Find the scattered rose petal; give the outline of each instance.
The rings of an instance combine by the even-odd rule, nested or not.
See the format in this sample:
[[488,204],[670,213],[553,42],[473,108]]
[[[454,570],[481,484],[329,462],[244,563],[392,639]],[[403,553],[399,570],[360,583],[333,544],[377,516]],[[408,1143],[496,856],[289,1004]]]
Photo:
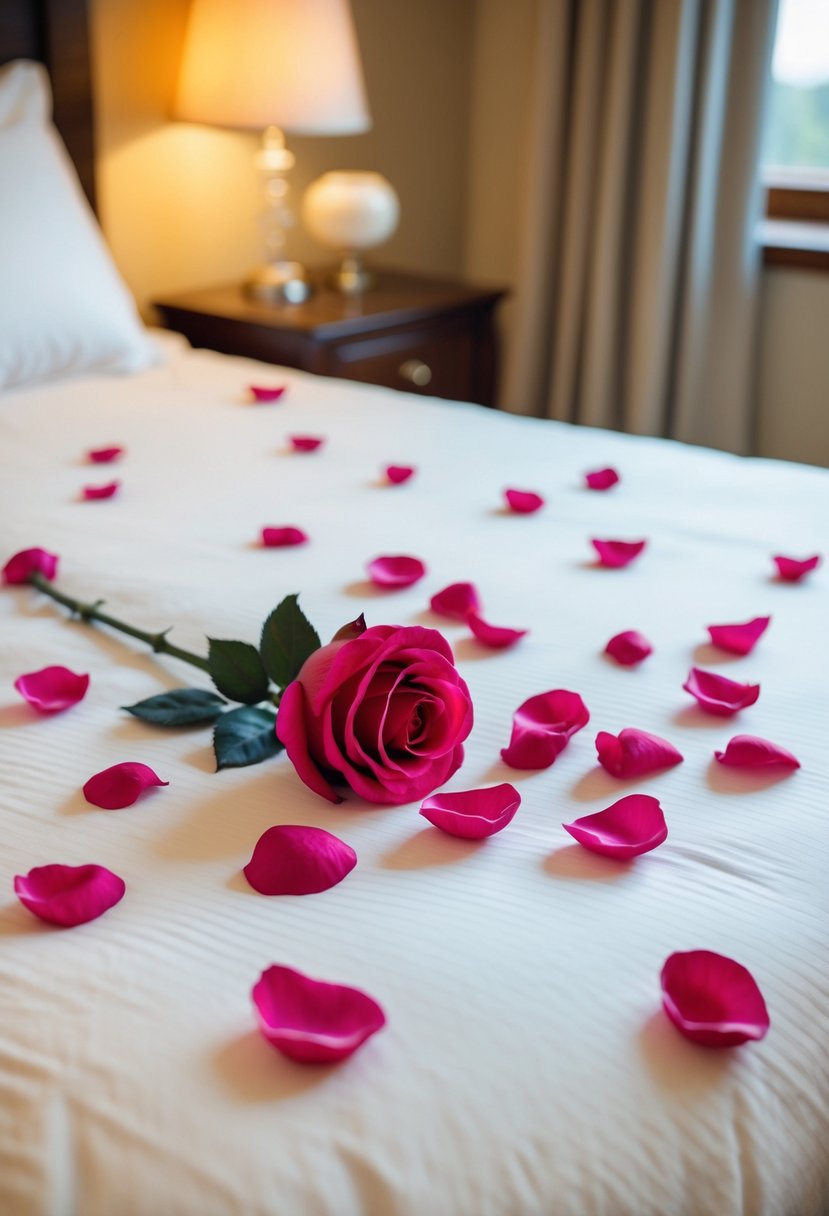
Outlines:
[[639,631],[629,630],[620,633],[611,638],[605,648],[605,652],[623,666],[632,666],[641,662],[652,653],[653,648],[647,639]]
[[415,468],[410,466],[406,466],[388,465],[384,470],[387,480],[392,484],[401,484],[409,479],[415,472]]
[[305,544],[309,539],[308,535],[302,530],[292,526],[272,527],[268,526],[261,529],[261,539],[263,547],[287,547]]
[[589,712],[579,694],[566,690],[553,690],[529,698],[514,712],[511,738],[508,747],[501,751],[502,760],[511,767],[518,769],[548,768],[566,746],[571,736],[584,727],[589,720]]
[[468,582],[460,582],[449,585],[430,599],[430,609],[437,614],[465,622],[470,613],[480,612],[481,604],[477,590],[473,584]]
[[424,563],[415,557],[401,555],[379,556],[366,566],[370,577],[377,586],[389,589],[404,588],[412,585],[424,576],[426,572]]
[[252,888],[265,895],[305,895],[325,891],[341,882],[357,863],[356,852],[338,837],[322,829],[297,825],[277,825],[266,830],[256,844],[251,859],[244,868],[245,875]]
[[168,786],[169,782],[161,780],[151,768],[143,763],[131,762],[121,762],[96,774],[83,785],[83,791],[87,801],[103,809],[120,809],[134,804],[141,794],[148,788],[156,786]]
[[475,612],[471,612],[468,617],[468,625],[476,639],[484,645],[494,649],[504,649],[513,645],[530,631],[525,630],[494,626],[486,622]]
[[535,492],[515,489],[506,489],[504,495],[508,506],[514,513],[534,513],[543,507],[545,501],[542,496]]
[[790,751],[765,739],[748,735],[736,735],[728,743],[724,751],[715,751],[715,757],[721,763],[727,766],[742,768],[756,768],[783,767],[795,769],[800,767],[800,763]]
[[88,674],[77,674],[62,666],[49,666],[38,671],[22,675],[14,681],[14,687],[27,702],[41,713],[52,713],[67,709],[80,701],[86,695],[90,678]]
[[693,667],[682,687],[696,699],[701,709],[711,714],[721,716],[729,716],[755,703],[759,696],[761,686],[737,682],[721,675]]
[[57,572],[58,556],[50,553],[41,548],[31,548],[16,553],[4,566],[2,571],[3,581],[9,585],[17,585],[27,583],[31,574],[38,573],[48,580],[53,580]]
[[99,500],[111,498],[116,494],[120,486],[120,482],[116,480],[109,483],[103,484],[99,486],[85,486],[82,491],[82,495],[85,500]]
[[591,851],[621,861],[625,861],[656,848],[667,838],[668,832],[661,806],[656,798],[642,794],[633,794],[622,798],[604,810],[578,819],[571,823],[562,825],[582,846]]
[[591,539],[591,543],[597,552],[600,565],[610,568],[618,568],[626,566],[631,562],[642,552],[646,545],[647,541],[628,542],[617,540],[609,540]]
[[801,560],[783,556],[775,556],[773,559],[777,567],[780,578],[785,581],[797,582],[817,567],[821,559],[819,555],[815,555],[809,558]]
[[712,644],[719,648],[738,655],[745,655],[751,652],[757,642],[769,625],[771,618],[767,616],[755,618],[742,624],[722,625],[713,625],[707,627]]
[[261,403],[266,403],[278,401],[282,397],[286,390],[286,385],[274,387],[249,385],[249,390],[256,402]]
[[661,974],[663,1006],[667,1015],[681,1033],[694,1042],[709,1047],[728,1047],[763,1038],[769,1029],[770,1021],[764,999],[754,978],[746,968],[732,959],[707,950],[671,954],[664,965]]
[[604,731],[598,733],[595,742],[599,762],[611,775],[621,778],[641,776],[682,762],[683,757],[675,747],[664,739],[635,728],[625,728],[616,736]]
[[21,903],[39,919],[63,927],[72,927],[96,919],[120,901],[125,891],[125,884],[121,878],[103,866],[91,864],[77,866],[51,864],[33,868],[26,876],[14,876],[14,889]]
[[93,463],[108,463],[113,462],[120,458],[124,451],[123,447],[117,446],[112,446],[96,449],[92,449],[87,454],[89,461]]
[[617,484],[620,480],[619,474],[611,466],[603,469],[590,472],[585,474],[585,481],[588,488],[592,490],[601,491],[607,490]]
[[511,822],[521,803],[520,793],[510,784],[505,783],[489,788],[437,794],[424,800],[419,813],[440,830],[457,837],[479,840],[499,832]]
[[294,451],[306,453],[315,451],[323,444],[324,440],[320,437],[301,435],[293,435],[288,438]]
[[314,980],[291,968],[273,965],[263,972],[252,993],[261,1032],[270,1044],[289,1058],[302,1063],[332,1063],[346,1058],[386,1024],[385,1014],[377,1002],[361,990],[337,984]]

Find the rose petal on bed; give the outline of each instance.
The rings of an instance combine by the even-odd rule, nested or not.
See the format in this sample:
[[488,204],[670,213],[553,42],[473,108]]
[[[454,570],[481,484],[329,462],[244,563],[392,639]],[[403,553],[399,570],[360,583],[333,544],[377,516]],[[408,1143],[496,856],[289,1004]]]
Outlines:
[[314,451],[320,448],[324,441],[322,437],[302,435],[291,435],[289,438],[290,444],[295,451],[305,453]]
[[621,778],[641,776],[663,768],[671,767],[683,761],[683,757],[675,747],[666,740],[636,728],[625,728],[616,736],[602,730],[597,734],[595,742],[599,762],[611,775]]
[[387,465],[384,471],[387,480],[392,484],[401,484],[411,478],[415,472],[415,468],[410,466]]
[[513,489],[505,489],[504,496],[509,507],[513,512],[522,514],[533,513],[542,508],[545,504],[544,498],[536,492]]
[[771,616],[754,618],[742,624],[720,625],[707,626],[712,644],[719,648],[738,655],[744,655],[749,654],[770,623]]
[[724,751],[715,751],[715,758],[723,765],[740,768],[757,768],[780,767],[795,769],[800,767],[800,763],[794,755],[784,747],[759,737],[748,735],[736,735],[728,743]]
[[168,786],[169,782],[161,780],[149,766],[136,762],[121,762],[94,775],[82,786],[86,801],[103,809],[120,809],[134,804],[146,789],[156,786]]
[[108,499],[114,496],[117,492],[120,486],[120,482],[115,480],[98,486],[85,486],[82,491],[82,495],[85,500],[97,500]]
[[38,547],[21,551],[12,556],[4,566],[2,572],[3,581],[9,585],[18,585],[27,583],[31,574],[38,573],[48,580],[53,580],[57,574],[58,556]]
[[680,1032],[693,1042],[709,1047],[731,1047],[753,1040],[761,1040],[769,1030],[770,1020],[764,999],[756,982],[748,969],[732,959],[707,949],[671,954],[664,965],[660,976],[665,1013]]
[[337,984],[314,980],[289,967],[272,965],[264,971],[252,991],[260,1030],[267,1041],[287,1057],[302,1063],[331,1063],[345,1059],[385,1025],[386,1019],[383,1009],[374,999],[361,990]]
[[93,463],[108,463],[113,462],[120,458],[124,451],[123,447],[117,446],[107,447],[89,450],[87,454],[88,460]]
[[485,838],[499,832],[511,822],[521,803],[521,796],[510,783],[503,783],[493,787],[432,795],[423,801],[419,813],[437,828],[453,836],[476,840]]
[[591,472],[585,473],[585,480],[587,487],[592,490],[601,491],[611,488],[620,481],[619,475],[615,469],[611,467],[602,469]]
[[589,712],[580,695],[568,690],[553,690],[528,698],[514,713],[510,744],[500,752],[504,762],[515,769],[537,769],[549,767],[565,748],[571,736],[584,727],[589,720]]
[[600,565],[610,568],[620,568],[628,565],[643,551],[647,543],[645,540],[633,542],[614,540],[591,539],[591,543],[597,552]]
[[90,679],[89,674],[78,674],[63,666],[48,666],[38,671],[22,675],[14,681],[14,687],[26,701],[41,713],[53,713],[64,710],[78,703],[86,694]]
[[385,555],[377,558],[368,563],[367,569],[371,579],[377,586],[389,589],[404,588],[412,585],[424,576],[426,572],[425,564],[418,558],[404,555]]
[[760,686],[734,681],[721,675],[694,667],[690,671],[687,679],[682,687],[696,699],[701,709],[711,714],[721,716],[730,716],[742,709],[753,705],[759,697]]
[[120,901],[125,892],[125,883],[121,878],[103,866],[91,864],[76,866],[57,864],[51,864],[33,868],[24,876],[19,875],[14,877],[14,889],[21,903],[39,919],[63,927],[72,927],[96,919]]
[[437,614],[465,622],[470,613],[480,611],[481,604],[479,595],[474,585],[469,582],[460,582],[449,585],[433,596],[430,601],[430,609]]
[[604,810],[562,825],[582,846],[591,851],[621,861],[625,861],[656,848],[667,838],[668,832],[661,806],[656,798],[642,794],[632,794],[622,798]]
[[632,666],[641,662],[652,653],[653,648],[647,639],[640,632],[633,630],[628,630],[615,635],[608,642],[604,651],[620,664],[626,666]]
[[486,622],[475,612],[470,612],[467,619],[469,627],[476,639],[484,645],[493,649],[504,649],[513,645],[529,632],[528,630],[514,629],[506,627],[497,627]]
[[249,390],[252,395],[254,400],[259,403],[268,403],[278,401],[284,394],[287,386],[267,387],[269,386],[250,385]]
[[357,863],[357,855],[351,847],[334,835],[322,829],[306,826],[285,824],[272,827],[265,831],[259,839],[243,872],[252,888],[265,895],[304,895],[326,891],[341,882]]
[[785,581],[798,582],[818,566],[821,559],[819,554],[803,560],[778,555],[773,558],[778,570],[780,578]]
[[293,526],[284,526],[278,527],[266,526],[261,529],[261,540],[263,547],[289,547],[303,544],[309,541],[309,536],[302,530]]

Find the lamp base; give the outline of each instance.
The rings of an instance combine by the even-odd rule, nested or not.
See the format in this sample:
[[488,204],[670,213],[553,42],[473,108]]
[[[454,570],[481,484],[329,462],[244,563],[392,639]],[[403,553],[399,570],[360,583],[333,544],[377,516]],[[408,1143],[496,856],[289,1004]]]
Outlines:
[[278,261],[259,266],[244,283],[245,293],[251,298],[262,302],[299,304],[308,299],[312,293],[312,289],[303,266],[299,262],[289,261]]
[[376,280],[374,275],[366,269],[360,257],[356,255],[346,255],[337,269],[330,274],[329,279],[331,285],[342,294],[351,295],[356,295],[372,287]]

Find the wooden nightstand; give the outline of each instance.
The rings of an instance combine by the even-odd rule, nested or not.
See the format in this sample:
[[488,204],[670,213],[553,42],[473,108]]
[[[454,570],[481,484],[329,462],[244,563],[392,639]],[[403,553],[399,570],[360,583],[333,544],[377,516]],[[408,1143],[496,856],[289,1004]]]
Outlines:
[[377,285],[361,295],[348,297],[320,284],[309,301],[301,304],[267,304],[248,299],[238,285],[185,293],[154,302],[164,325],[185,335],[193,346],[251,357],[328,376],[342,377],[417,393],[494,405],[496,385],[497,353],[493,310],[506,292],[397,272],[377,272]]

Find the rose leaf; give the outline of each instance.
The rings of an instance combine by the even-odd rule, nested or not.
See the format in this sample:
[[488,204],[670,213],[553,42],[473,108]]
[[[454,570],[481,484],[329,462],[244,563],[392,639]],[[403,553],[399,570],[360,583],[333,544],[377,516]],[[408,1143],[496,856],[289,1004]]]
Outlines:
[[256,704],[268,696],[268,679],[257,650],[251,643],[208,638],[209,647],[208,658],[209,673],[217,689],[231,700],[248,704]]
[[286,597],[268,617],[263,626],[260,648],[261,658],[268,676],[282,689],[295,679],[306,659],[321,646],[320,638],[298,605],[298,596],[294,594]]
[[129,706],[121,707],[138,718],[155,725],[165,727],[176,727],[214,721],[223,711],[223,707],[227,704],[223,698],[208,690],[183,688],[156,695]]
[[275,733],[275,713],[262,707],[243,706],[223,714],[216,724],[213,736],[213,743],[217,764],[217,771],[224,768],[248,766],[262,761],[278,754],[283,748]]

